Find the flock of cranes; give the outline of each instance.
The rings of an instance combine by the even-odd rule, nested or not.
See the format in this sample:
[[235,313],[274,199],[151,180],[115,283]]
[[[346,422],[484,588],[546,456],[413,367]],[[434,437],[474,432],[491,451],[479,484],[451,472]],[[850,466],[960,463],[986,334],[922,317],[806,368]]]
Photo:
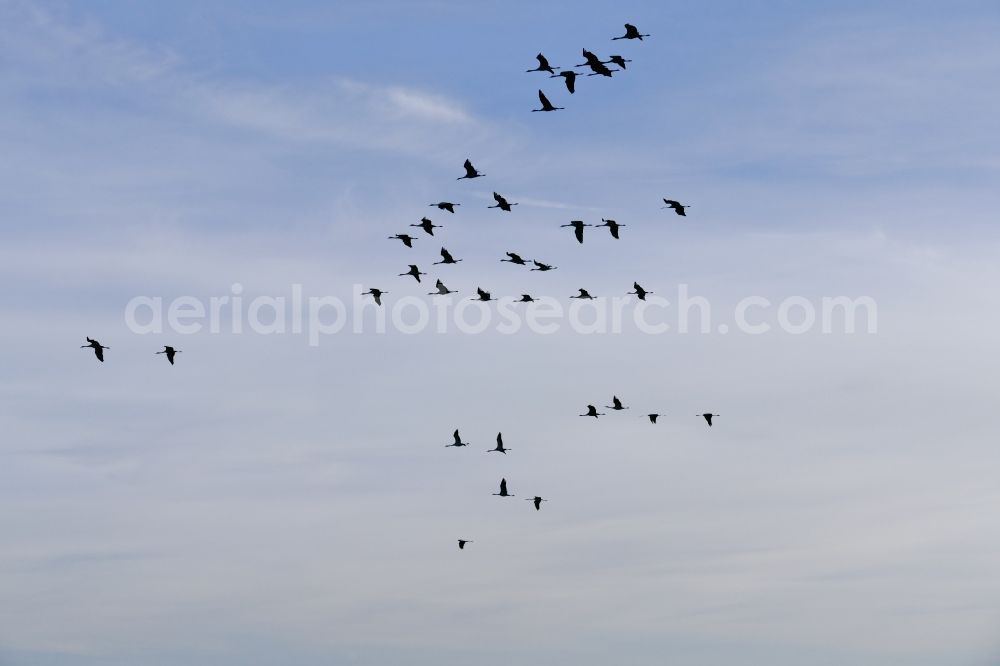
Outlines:
[[[568,92],[573,95],[576,90],[576,79],[582,75],[574,70],[582,68],[589,68],[590,72],[585,76],[603,76],[611,79],[615,71],[625,71],[628,63],[632,61],[619,54],[610,55],[607,60],[602,60],[594,53],[584,48],[581,53],[586,62],[575,65],[571,68],[564,68],[552,66],[546,57],[541,52],[536,55],[538,65],[534,68],[525,71],[548,73],[550,78],[562,78]],[[640,33],[636,26],[629,24],[625,24],[625,35],[612,38],[612,41],[621,40],[640,40],[651,35]],[[532,109],[533,112],[549,112],[559,110],[564,110],[565,107],[554,106],[540,88],[537,95],[542,108]],[[612,64],[618,69],[609,69],[608,64]]]
[[[104,363],[104,350],[111,348],[103,345],[99,341],[86,336],[87,344],[80,347],[93,349],[93,350],[98,361]],[[175,355],[182,352],[171,346],[164,346],[164,349],[154,354],[165,354],[166,358],[170,365],[174,365],[175,361]]]
[[[615,53],[603,60],[592,51],[582,48],[584,62],[565,69],[552,65],[543,53],[536,54],[537,66],[525,71],[548,73],[551,78],[562,78],[569,94],[575,93],[577,77],[585,75],[612,77],[615,71],[624,71],[632,60]],[[583,244],[585,227],[605,227],[613,240],[620,240],[622,228],[628,226],[613,219],[601,218],[601,224],[588,224],[581,220],[574,220],[559,226],[571,228],[577,243]],[[529,270],[543,272],[559,268],[536,259],[529,260],[514,252],[506,252],[507,258],[499,261],[521,266],[533,266]],[[499,192],[493,191],[494,204],[486,207],[509,213],[518,205]],[[486,173],[479,170],[469,158],[463,164],[464,173],[455,180],[472,180],[485,177]],[[625,23],[625,33],[611,40],[640,40],[651,35],[639,31],[636,25]],[[408,226],[420,229],[428,236],[435,237],[434,230],[443,228],[424,215],[420,221]],[[672,209],[678,216],[686,216],[685,209],[689,207],[675,200],[664,198],[664,208]],[[412,249],[419,238],[405,233],[399,233],[387,238],[401,241],[405,247]],[[419,284],[426,273],[421,271],[418,265],[409,263],[407,271],[397,275],[413,277]],[[440,247],[441,260],[432,265],[447,265],[460,263],[445,247]],[[554,106],[540,88],[538,93],[542,108],[532,111],[552,111],[564,108]],[[449,201],[441,201],[429,205],[454,215],[455,208],[461,204]],[[438,279],[430,296],[457,294]],[[474,299],[485,302],[499,300],[481,287],[477,287]],[[373,296],[377,305],[382,305],[382,296],[390,292],[376,288],[371,288],[363,294]],[[625,292],[642,300],[651,293],[634,283],[635,291]],[[587,290],[580,288],[578,294],[568,298],[589,300],[594,298]],[[537,301],[529,294],[523,294],[514,302],[529,303]],[[590,69],[589,73],[580,74],[576,70],[582,68]],[[612,69],[607,66],[612,65],[618,69]]]
[[[581,220],[573,220],[559,227],[572,228],[574,236],[579,244],[584,243],[584,227],[607,228],[612,239],[620,240],[620,230],[627,226],[613,219],[601,218],[601,224],[588,224]],[[521,266],[533,266],[528,270],[543,272],[554,270],[559,267],[536,260],[527,260],[516,252],[506,251],[507,258],[499,261]],[[469,158],[463,164],[465,174],[455,180],[468,180],[485,177],[485,173],[478,170]],[[511,202],[504,196],[494,191],[492,196],[497,203],[486,208],[510,212],[517,202]],[[444,228],[425,216],[417,223],[408,226],[422,229],[429,236],[434,236],[434,229]],[[457,258],[443,245],[439,251],[442,260],[433,262],[432,265],[453,265],[464,261]],[[389,240],[399,240],[406,248],[413,249],[413,244],[418,238],[406,233],[398,233],[388,237]],[[428,275],[415,264],[409,264],[407,271],[397,275],[413,277],[418,283],[422,282],[421,277]],[[674,200],[664,198],[665,208],[672,208],[678,215],[686,216],[685,209],[689,207]],[[439,278],[433,292],[427,292],[432,296],[447,295],[459,292],[447,288]],[[379,288],[370,288],[362,295],[372,295],[377,305],[382,306],[382,296],[390,292]],[[454,207],[462,204],[444,201],[430,205],[454,214]],[[633,284],[635,291],[625,293],[637,296],[641,300],[645,300],[647,294],[654,293],[643,289],[637,282]],[[490,297],[489,292],[477,287],[478,300],[484,301],[499,300]],[[593,299],[586,289],[580,289],[579,294],[568,297],[575,299]],[[515,302],[534,302],[534,298],[527,294],[522,294],[522,298]]]
[[[616,54],[603,61],[591,51],[583,49],[584,62],[573,68],[585,67],[591,70],[587,76],[602,75],[610,78],[615,71],[623,71],[631,60]],[[621,229],[627,226],[613,219],[601,218],[601,224],[588,224],[581,220],[574,220],[559,226],[571,228],[578,244],[583,244],[585,227],[602,227],[607,229],[612,239],[619,240]],[[536,57],[539,65],[527,72],[546,72],[551,78],[562,77],[569,94],[575,93],[576,80],[579,75],[576,71],[552,66],[545,56],[540,53]],[[530,271],[544,272],[554,270],[559,267],[532,259],[527,259],[517,252],[507,251],[500,262],[529,267]],[[486,207],[510,214],[518,204],[499,192],[493,191],[494,204]],[[469,158],[462,163],[464,174],[456,177],[457,181],[485,178],[487,174],[476,167]],[[422,230],[427,236],[434,237],[434,230],[444,228],[425,216],[417,223],[408,225]],[[440,246],[440,261],[432,262],[434,266],[454,265],[464,261],[454,256],[446,247]],[[634,25],[625,24],[625,34],[612,39],[640,40],[650,35],[641,33]],[[429,296],[444,296],[458,293],[438,278]],[[407,272],[399,273],[400,277],[412,277],[418,284],[426,274],[415,264],[409,264]],[[543,91],[539,89],[538,94],[542,107],[533,111],[551,111],[563,109],[552,104]],[[387,238],[401,241],[406,248],[411,249],[418,238],[404,233],[398,233]],[[654,293],[634,281],[633,291],[625,292],[645,302],[647,295]],[[452,441],[445,448],[468,448],[470,443],[462,439],[458,428],[452,434]],[[677,215],[684,216],[687,207],[674,200],[663,198],[664,207],[673,209]],[[429,205],[453,215],[459,202],[441,201]],[[483,302],[497,301],[490,292],[477,286],[476,295],[469,298]],[[362,293],[372,296],[377,306],[382,306],[382,296],[390,292],[373,287]],[[511,449],[505,446],[502,433],[497,433],[495,447],[486,451],[507,454]],[[515,496],[508,490],[507,479],[503,477],[494,496],[506,498]],[[616,395],[612,397],[612,404],[604,407],[614,412],[629,410]],[[549,501],[538,494],[524,499],[533,503],[536,511],[540,510],[542,502]],[[593,300],[594,296],[581,287],[571,299]],[[586,413],[579,415],[597,418],[607,414],[598,412],[596,406],[588,404]],[[537,300],[529,294],[523,294],[514,302],[531,303]],[[655,425],[661,414],[653,412],[642,416]],[[716,414],[706,413],[701,415],[710,427]],[[458,547],[463,550],[472,540],[458,538]],[[608,68],[609,63],[618,69]]]
[[[613,396],[612,405],[605,405],[605,408],[614,411],[623,411],[631,408],[625,406],[617,396]],[[607,415],[604,413],[599,413],[594,405],[588,404],[586,413],[578,415],[584,417],[591,417],[596,418]],[[706,413],[695,415],[703,418],[710,428],[713,424],[713,417],[718,417],[720,414]],[[655,425],[658,417],[662,414],[656,413],[648,413],[641,418],[647,418],[651,423]]]
[[[590,50],[582,49],[585,62],[566,69],[552,66],[543,54],[537,54],[538,67],[526,71],[548,73],[551,78],[561,78],[570,94],[575,93],[576,79],[581,75],[574,69],[587,68],[591,71],[585,75],[612,77],[615,71],[624,71],[629,60],[618,54],[611,55],[607,60],[602,60]],[[578,219],[559,226],[571,228],[578,243],[583,244],[585,227],[606,227],[613,239],[620,240],[620,229],[626,226],[612,219],[601,219],[602,224],[588,224]],[[559,267],[533,259],[525,259],[520,254],[508,251],[502,262],[529,267],[530,271],[548,272]],[[496,204],[486,207],[510,214],[517,204],[495,190],[492,195]],[[469,159],[463,163],[464,173],[455,180],[471,180],[486,177],[485,173],[478,170]],[[444,228],[425,216],[418,223],[408,225],[423,231],[427,236],[434,237],[434,230]],[[641,33],[634,25],[625,24],[625,34],[611,40],[641,40],[650,35]],[[87,344],[80,347],[92,349],[99,362],[104,362],[104,351],[110,348],[87,336]],[[410,250],[419,238],[406,232],[387,237],[391,240],[398,240]],[[455,257],[444,247],[440,247],[441,260],[432,265],[453,265],[464,261]],[[686,216],[686,206],[675,200],[663,198],[664,208],[672,209],[678,216]],[[441,279],[436,279],[434,291],[428,292],[431,297],[459,293],[447,287]],[[415,264],[409,264],[406,272],[397,274],[401,277],[409,276],[421,284],[421,276],[428,276]],[[553,105],[540,88],[538,94],[542,108],[532,110],[545,112],[563,109]],[[372,287],[362,294],[372,296],[378,307],[383,305],[382,297],[390,293],[385,290]],[[455,208],[461,204],[448,201],[441,201],[429,205],[450,214],[455,214]],[[457,428],[447,448],[469,448],[470,443],[462,440]],[[502,433],[497,433],[495,447],[486,451],[507,454],[511,449],[505,446]],[[163,354],[172,366],[175,362],[175,356],[182,351],[166,345],[158,354]],[[604,407],[618,413],[629,409],[617,396],[613,396],[611,404]],[[497,301],[490,292],[477,286],[475,299],[484,302]],[[654,293],[633,282],[634,291],[626,292],[644,301],[647,295]],[[499,491],[492,495],[505,498],[514,496],[508,489],[506,477],[500,480]],[[608,414],[599,412],[594,404],[587,404],[587,411],[579,416],[598,418]],[[548,500],[538,495],[524,498],[532,503],[536,511]],[[586,289],[580,288],[578,293],[568,298],[590,300],[594,298]],[[653,412],[641,416],[655,425],[661,414]],[[700,415],[710,427],[718,414],[704,413]],[[537,300],[529,294],[522,294],[519,303],[531,303]],[[472,540],[459,538],[458,547],[463,550]],[[608,68],[613,64],[617,69]]]

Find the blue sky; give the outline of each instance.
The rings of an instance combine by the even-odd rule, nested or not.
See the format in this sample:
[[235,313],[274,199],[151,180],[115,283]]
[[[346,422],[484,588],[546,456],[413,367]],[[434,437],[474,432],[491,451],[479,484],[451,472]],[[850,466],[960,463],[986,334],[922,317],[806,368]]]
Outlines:
[[[0,415],[0,665],[511,663],[983,665],[997,663],[1000,533],[989,509],[997,503],[997,268],[1000,153],[1000,10],[989,2],[549,3],[55,3],[0,1],[0,266],[5,288]],[[288,294],[292,285],[350,300],[358,285],[383,287],[395,299],[428,291],[395,274],[436,259],[437,240],[421,237],[412,251],[386,239],[429,213],[463,264],[432,271],[466,296],[480,285],[498,294],[623,295],[634,281],[667,296],[682,282],[723,313],[745,296],[869,296],[878,303],[878,334],[665,335],[338,334],[313,347],[295,335],[136,335],[124,323],[125,304],[136,295],[209,299],[242,283],[246,296]],[[526,72],[540,50],[556,65],[576,64],[582,47],[632,58],[627,73],[583,79],[571,98],[556,81]],[[665,411],[655,429],[638,418],[578,419],[585,404],[606,404],[614,393],[636,409]],[[603,216],[628,224],[617,243],[594,231],[578,246],[560,223]],[[508,249],[549,260],[561,270],[529,275],[497,261]],[[551,496],[541,513],[490,496],[502,475],[515,493]],[[508,217],[486,209],[493,188],[521,203]],[[628,20],[653,36],[641,43],[610,42]],[[87,334],[112,347],[103,366],[79,346]],[[467,156],[489,175],[483,181],[455,182]],[[483,454],[499,430],[513,451],[503,461]],[[692,204],[685,220],[658,209],[663,196]],[[533,115],[539,86],[565,111]],[[152,352],[166,343],[185,350],[172,369]],[[475,445],[469,450],[444,449],[455,426]],[[426,207],[441,198],[464,203],[454,217]],[[710,431],[693,416],[707,409],[723,415]]]

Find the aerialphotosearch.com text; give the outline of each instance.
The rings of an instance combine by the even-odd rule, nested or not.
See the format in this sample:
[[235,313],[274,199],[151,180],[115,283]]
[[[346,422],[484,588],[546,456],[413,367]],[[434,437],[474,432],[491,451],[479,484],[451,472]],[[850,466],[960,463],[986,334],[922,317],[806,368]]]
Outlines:
[[[746,296],[727,308],[714,308],[708,298],[691,294],[688,284],[678,283],[674,299],[650,293],[644,301],[632,296],[596,297],[590,300],[538,296],[527,304],[509,296],[486,302],[466,296],[405,296],[391,299],[387,293],[380,306],[356,284],[347,299],[332,295],[305,295],[302,284],[292,284],[286,295],[245,295],[241,283],[233,283],[227,294],[205,298],[182,296],[170,298],[142,295],[130,299],[124,309],[125,323],[132,333],[192,335],[207,332],[214,334],[303,335],[311,346],[320,346],[322,338],[345,333],[362,334],[395,332],[406,335],[454,333],[476,335],[492,331],[506,336],[526,332],[545,336],[567,331],[584,335],[619,334],[631,331],[651,335],[677,334],[758,335],[781,333],[795,336],[815,331],[825,334],[877,334],[877,303],[869,296],[828,296],[817,298],[798,296],[771,299],[757,295]],[[717,318],[717,312],[725,310],[726,316]]]

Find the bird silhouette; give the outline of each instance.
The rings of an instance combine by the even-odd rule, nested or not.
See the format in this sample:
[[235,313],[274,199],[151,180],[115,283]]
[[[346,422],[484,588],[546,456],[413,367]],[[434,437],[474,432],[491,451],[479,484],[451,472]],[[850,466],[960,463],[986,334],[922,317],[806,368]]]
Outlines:
[[645,301],[647,294],[652,294],[653,292],[647,291],[640,286],[637,282],[634,282],[634,287],[635,291],[631,292],[627,292],[627,294],[632,295],[636,295],[641,300]]
[[640,34],[638,29],[634,25],[626,23],[624,24],[625,30],[625,35],[613,38],[611,41],[625,39],[637,39],[641,41],[644,37],[651,36],[648,34]]
[[450,213],[455,213],[454,207],[462,204],[443,201],[442,202],[434,203],[430,204],[430,206],[440,208],[438,209],[444,210]]
[[629,59],[625,59],[620,55],[610,55],[609,58],[609,62],[615,64],[623,70],[627,69],[626,68],[626,63],[633,61]]
[[438,262],[433,262],[433,265],[446,264],[454,264],[462,261],[461,259],[455,260],[448,250],[442,247],[440,251],[441,257],[442,255],[442,260]]
[[500,452],[506,454],[507,451],[512,450],[508,448],[505,448],[502,439],[502,433],[498,433],[497,438],[497,444],[495,448],[488,450],[488,452]]
[[537,109],[533,109],[532,112],[548,112],[558,110],[563,110],[565,107],[556,107],[552,105],[540,88],[538,91],[538,95],[542,108]]
[[510,259],[501,259],[500,262],[508,262],[513,264],[522,265],[522,266],[527,265],[527,262],[516,253],[510,252],[505,253]]
[[587,416],[597,418],[602,415],[606,415],[603,413],[598,413],[595,406],[591,405],[587,405],[587,413],[578,416]]
[[526,303],[534,302],[537,300],[527,294],[522,294],[520,299],[515,302]]
[[544,55],[540,53],[535,56],[539,63],[536,68],[525,71],[528,72],[536,72],[540,71],[549,72],[550,74],[554,74],[556,70],[561,68],[557,67],[552,67]]
[[458,546],[460,550],[464,549],[465,545],[468,543],[473,543],[473,541],[471,540],[458,539]]
[[491,298],[490,292],[485,291],[479,287],[477,287],[477,291],[478,297],[474,299],[484,302],[494,301],[498,300]]
[[623,406],[622,402],[616,397],[618,396],[613,396],[613,405],[605,407],[618,411],[629,409],[628,407]]
[[524,498],[528,501],[533,502],[536,510],[540,510],[540,506],[543,501],[549,501],[539,496],[535,496],[532,498]]
[[449,290],[439,278],[436,282],[436,292],[431,292],[427,295],[447,295],[453,293],[459,293],[453,290]]
[[603,63],[591,65],[592,72],[586,75],[591,76],[600,75],[611,78],[613,74],[613,70],[611,70]]
[[465,179],[472,179],[485,176],[485,174],[478,171],[474,167],[469,159],[466,159],[463,166],[466,172],[464,176],[457,178],[458,180]]
[[586,289],[580,288],[579,291],[579,295],[573,296],[568,297],[572,299],[577,299],[592,300],[593,298]]
[[619,239],[619,228],[627,225],[617,223],[615,220],[606,219],[602,219],[603,224],[593,226],[598,227],[608,227],[611,235],[614,239]]
[[512,204],[508,202],[506,198],[496,192],[493,192],[493,196],[497,203],[497,204],[492,206],[488,206],[488,208],[498,208],[506,212],[511,212],[511,206],[519,204],[515,203]]
[[705,413],[704,414],[700,414],[705,420],[710,428],[713,424],[713,420],[712,422],[713,417],[721,416],[719,414]]
[[568,91],[571,94],[575,93],[575,82],[578,75],[574,70],[566,70],[562,72],[552,74],[550,78],[560,77],[564,78],[564,82]]
[[[412,241],[416,239],[406,234],[397,234],[388,238],[401,240],[406,247],[412,248]],[[418,226],[416,225],[409,225],[412,226]]]
[[389,293],[376,288],[370,288],[368,292],[363,292],[362,295],[372,295],[377,305],[382,306],[381,295]]
[[584,48],[581,50],[586,62],[573,66],[577,68],[582,67],[590,67],[592,68],[596,65],[601,65],[606,64],[600,60],[598,56],[592,52]]
[[426,217],[422,217],[420,223],[421,224],[411,224],[408,226],[421,228],[424,231],[429,235],[434,236],[433,229],[436,228],[444,228],[440,225],[434,225],[430,219]]
[[462,447],[470,445],[468,442],[462,442],[459,434],[459,430],[457,428],[453,434],[454,443],[447,445],[446,444],[446,448],[451,447]]
[[661,208],[670,208],[675,211],[677,215],[682,216],[686,216],[685,209],[691,206],[683,205],[676,201],[663,198],[663,200],[666,205]]
[[657,413],[651,413],[646,415],[646,416],[652,424],[656,424],[657,420],[657,418],[661,415]]
[[502,478],[500,484],[500,493],[493,493],[494,496],[509,497],[513,497],[513,495],[509,494],[507,488],[507,483],[505,478]]
[[573,227],[575,236],[579,243],[583,244],[583,228],[587,226],[593,226],[578,220],[573,220],[569,224],[559,225],[562,227]]
[[533,271],[539,271],[544,272],[554,270],[558,268],[558,267],[553,266],[540,262],[536,260],[532,260],[532,263],[537,267],[529,270]]
[[418,283],[421,282],[420,277],[422,275],[428,275],[425,273],[420,272],[416,265],[409,265],[409,270],[404,273],[398,275],[401,276],[406,276],[408,275],[414,277]]
[[612,71],[606,67],[606,63],[611,61],[602,61],[593,53],[583,48],[582,53],[587,62],[574,66],[577,67],[588,67],[593,71],[587,76],[600,75],[608,77],[612,77]]
[[83,348],[93,348],[96,357],[100,362],[104,363],[104,358],[103,349],[110,349],[110,347],[102,346],[97,340],[86,337],[88,344],[80,347]]
[[177,350],[171,346],[164,346],[164,350],[155,353],[158,354],[165,354],[168,361],[172,365],[174,365],[174,358],[176,353],[181,353],[181,350]]

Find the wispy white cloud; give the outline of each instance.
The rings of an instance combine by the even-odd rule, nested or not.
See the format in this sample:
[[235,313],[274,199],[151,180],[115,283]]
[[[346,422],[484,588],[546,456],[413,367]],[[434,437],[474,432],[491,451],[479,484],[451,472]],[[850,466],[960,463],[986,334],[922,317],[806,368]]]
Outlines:
[[278,88],[255,85],[201,84],[187,87],[184,99],[190,111],[201,114],[207,119],[284,140],[342,144],[355,147],[385,149],[413,154],[439,146],[446,136],[486,129],[466,112],[460,103],[441,96],[395,86],[379,86],[346,79],[334,79],[311,89]]
[[486,124],[472,116],[461,102],[440,94],[394,84],[373,84],[339,76],[307,85],[275,85],[250,81],[220,80],[209,71],[200,71],[167,49],[152,49],[108,36],[96,23],[60,17],[37,5],[16,3],[6,8],[0,50],[22,69],[16,79],[22,89],[86,88],[94,96],[105,86],[108,93],[131,95],[153,112],[175,116],[186,116],[279,140],[341,144],[359,148],[399,151],[414,154],[442,144],[447,131],[451,137],[487,131]]
[[383,90],[372,91],[377,95],[386,94],[390,101],[394,103],[401,114],[410,115],[440,122],[466,124],[474,122],[470,114],[456,102],[439,95],[434,95],[415,90],[392,86]]
[[0,48],[9,62],[19,65],[16,81],[44,86],[73,84],[82,86],[97,81],[112,85],[155,81],[175,70],[181,61],[176,53],[164,48],[151,48],[110,36],[94,20],[73,20],[52,5],[42,5],[22,0],[13,0],[0,6],[0,33],[4,37]]

